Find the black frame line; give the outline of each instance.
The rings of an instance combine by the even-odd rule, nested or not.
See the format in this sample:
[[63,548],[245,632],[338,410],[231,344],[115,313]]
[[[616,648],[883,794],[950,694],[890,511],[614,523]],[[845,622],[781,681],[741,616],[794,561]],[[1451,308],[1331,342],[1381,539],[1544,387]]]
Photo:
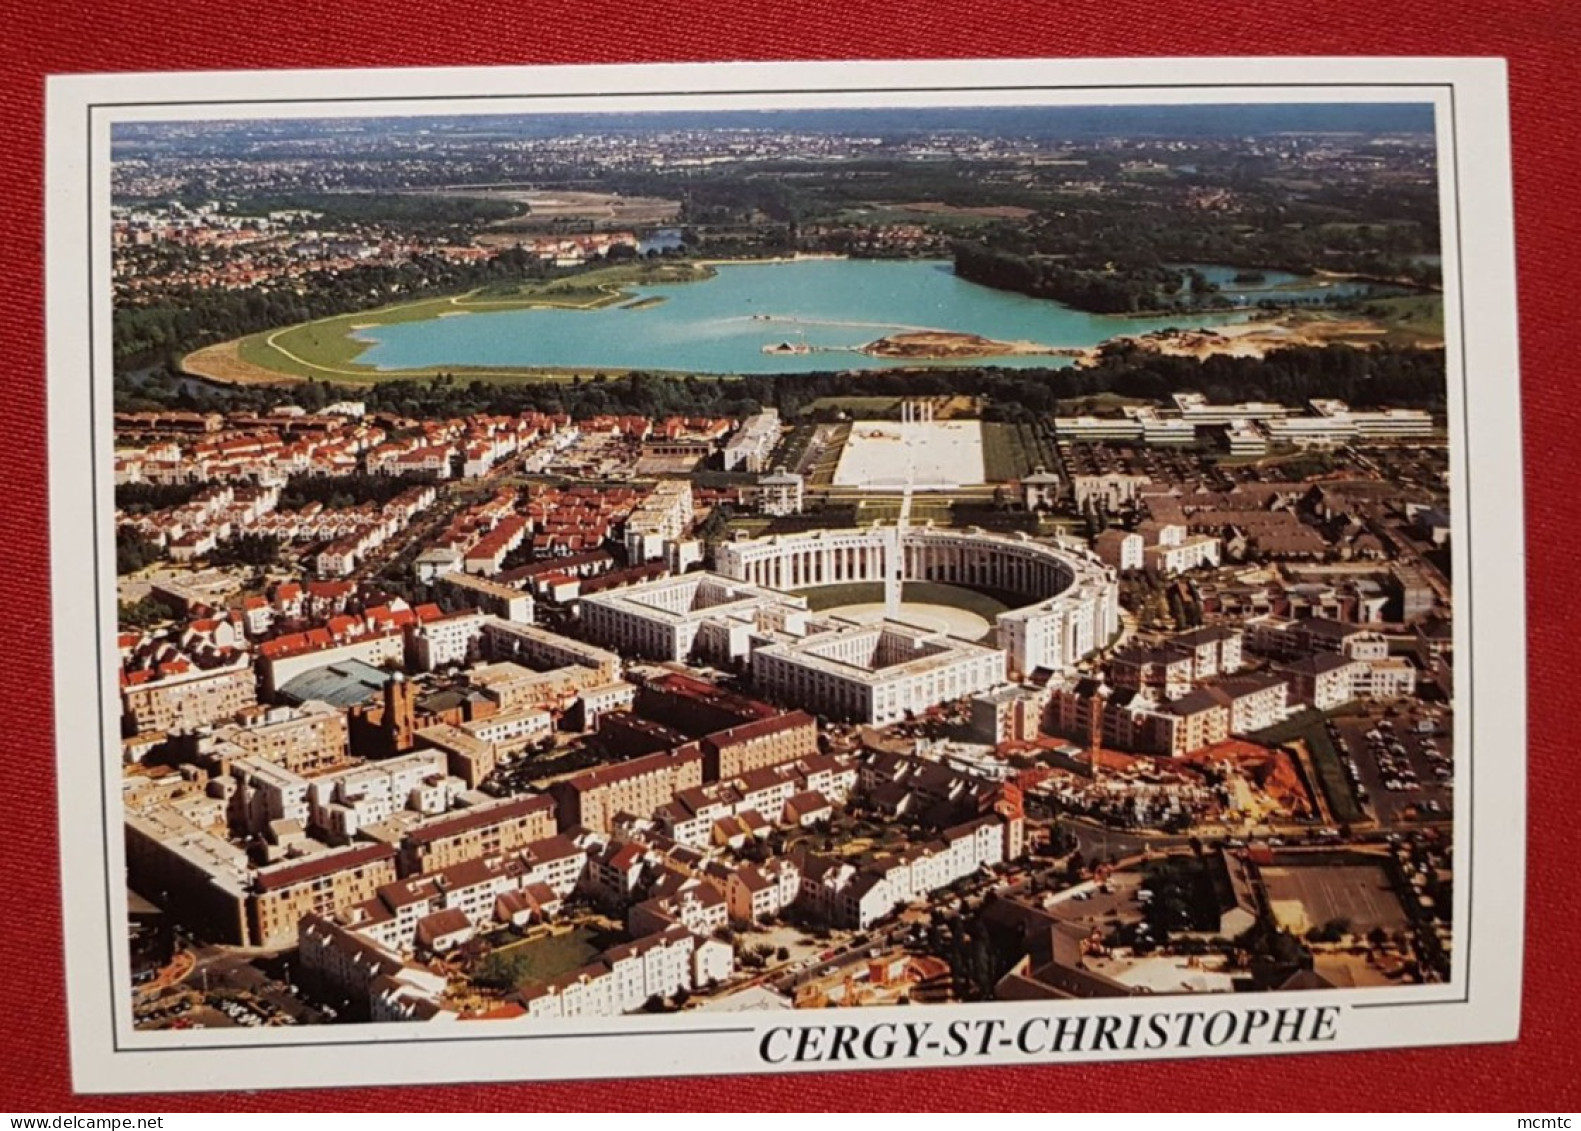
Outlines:
[[[377,1039],[274,1044],[123,1046],[113,993],[116,982],[115,953],[127,940],[115,941],[110,852],[110,781],[105,762],[104,611],[102,607],[103,545],[98,528],[100,464],[95,286],[98,278],[95,252],[96,110],[184,107],[513,101],[630,98],[731,98],[770,95],[800,96],[834,94],[876,95],[1131,90],[1369,89],[1376,88],[1447,91],[1453,160],[1447,168],[1452,183],[1459,314],[1462,443],[1465,467],[1470,468],[1469,383],[1466,349],[1465,275],[1460,188],[1461,155],[1454,82],[1310,82],[1031,84],[827,88],[576,92],[570,91],[505,94],[404,95],[90,102],[86,103],[88,272],[90,491],[94,524],[94,582],[97,708],[99,747],[101,838],[110,991],[112,1053],[152,1053],[202,1051],[260,1052],[349,1046],[374,1047],[385,1044],[429,1044],[438,1046],[488,1042],[738,1034],[756,1032],[758,1027],[662,1028],[599,1032],[549,1032],[502,1035],[382,1037]],[[1466,971],[1462,995],[1457,998],[1352,1003],[1346,1008],[1363,1009],[1464,1005],[1470,1002],[1474,867],[1467,867],[1467,929],[1455,931],[1455,946],[1465,946]],[[1464,753],[1469,813],[1465,853],[1474,861],[1475,806],[1474,739]],[[1464,693],[1456,693],[1454,708],[1458,716],[1463,698],[1468,733],[1474,733],[1474,665],[1467,665]],[[1472,623],[1472,556],[1468,551],[1465,586],[1453,585],[1456,601],[1464,601],[1468,633]],[[1437,154],[1440,200],[1444,191],[1442,153]],[[1471,493],[1467,489],[1465,502],[1468,530],[1471,525]],[[884,109],[881,105],[838,109]],[[243,72],[248,77],[269,73]]]

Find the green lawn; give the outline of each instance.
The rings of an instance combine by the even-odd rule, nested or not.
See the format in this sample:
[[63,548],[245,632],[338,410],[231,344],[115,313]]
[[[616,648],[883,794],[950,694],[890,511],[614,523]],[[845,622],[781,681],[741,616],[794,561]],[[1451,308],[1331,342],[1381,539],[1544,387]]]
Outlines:
[[[857,517],[858,524],[893,523],[899,519],[903,503],[897,500],[877,499],[863,499],[858,502]],[[915,497],[909,517],[913,523],[921,524],[931,520],[942,525],[949,525],[952,521],[952,502],[948,499]]]
[[1365,309],[1370,315],[1376,311],[1384,325],[1390,330],[1391,335],[1403,334],[1442,339],[1444,332],[1443,295],[1436,293],[1399,296],[1372,300],[1367,303]]
[[1057,456],[1042,427],[1028,423],[987,422],[982,425],[985,479],[989,482],[1004,482],[1022,478],[1041,467],[1051,471],[1057,467]]
[[494,961],[511,963],[520,984],[541,984],[586,965],[602,949],[598,934],[592,928],[580,927],[568,933],[512,944],[496,951],[489,957]]
[[884,419],[898,415],[898,408],[902,398],[890,396],[826,396],[815,399],[807,408],[806,412],[815,413],[822,411],[845,412],[855,419]]

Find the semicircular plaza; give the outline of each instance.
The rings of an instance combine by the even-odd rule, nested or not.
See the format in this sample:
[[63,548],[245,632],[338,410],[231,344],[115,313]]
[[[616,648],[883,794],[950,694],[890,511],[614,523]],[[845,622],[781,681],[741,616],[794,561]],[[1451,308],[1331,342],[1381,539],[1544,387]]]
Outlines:
[[[1022,601],[994,617],[998,644],[1006,653],[1012,675],[1028,674],[1039,669],[1064,673],[1112,639],[1119,629],[1118,585],[1114,572],[1079,544],[1035,539],[1026,534],[1004,535],[975,529],[867,527],[770,536],[721,544],[715,551],[715,570],[726,577],[782,592],[803,592],[829,586],[875,583],[904,592],[905,582],[939,583],[992,593],[1007,604]],[[885,599],[892,612],[904,606],[892,591]]]

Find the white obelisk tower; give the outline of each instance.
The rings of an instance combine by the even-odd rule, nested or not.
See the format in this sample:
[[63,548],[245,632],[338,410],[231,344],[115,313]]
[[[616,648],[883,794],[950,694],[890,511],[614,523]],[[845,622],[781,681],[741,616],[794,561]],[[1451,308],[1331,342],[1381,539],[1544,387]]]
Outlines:
[[899,515],[894,526],[889,528],[885,542],[884,581],[885,619],[898,620],[901,612],[904,566],[903,538],[909,522],[915,484],[918,431],[912,425],[931,422],[932,416],[932,402],[915,402],[903,400],[901,404],[900,439],[906,458],[906,472]]

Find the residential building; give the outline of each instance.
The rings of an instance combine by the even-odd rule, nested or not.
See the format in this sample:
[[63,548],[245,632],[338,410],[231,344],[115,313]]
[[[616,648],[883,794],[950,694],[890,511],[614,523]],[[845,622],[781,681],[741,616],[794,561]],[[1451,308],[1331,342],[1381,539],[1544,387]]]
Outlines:
[[769,408],[747,418],[726,443],[723,450],[724,471],[762,472],[779,441],[781,430],[781,422],[777,408]]
[[296,946],[299,923],[311,913],[330,918],[340,910],[373,898],[380,886],[395,880],[395,848],[380,844],[361,844],[319,852],[305,857],[261,868],[252,873],[249,903],[249,946],[276,948]]
[[1208,693],[1230,710],[1229,730],[1233,734],[1249,734],[1274,726],[1285,718],[1288,704],[1289,684],[1284,678],[1268,673],[1249,673],[1226,680],[1207,689]]
[[1288,679],[1293,699],[1319,710],[1331,710],[1355,699],[1361,692],[1361,685],[1370,675],[1369,663],[1332,652],[1320,652],[1303,658],[1275,665],[1274,671]]
[[560,827],[565,830],[578,826],[605,833],[611,831],[616,815],[625,812],[644,818],[671,801],[679,790],[701,786],[703,778],[703,756],[701,750],[694,745],[676,750],[661,752],[614,765],[584,771],[551,787],[551,792],[559,808]]
[[507,621],[530,625],[534,619],[534,601],[529,593],[491,578],[460,572],[445,572],[439,578],[439,584],[459,599],[487,613]]
[[400,843],[400,872],[407,876],[436,871],[465,861],[521,849],[552,836],[556,831],[556,807],[554,798],[546,794],[532,794],[481,804],[424,821],[406,832]]
[[665,544],[678,539],[691,525],[695,511],[690,480],[661,480],[627,517],[625,527],[625,542],[629,562],[635,565],[664,557]]
[[203,668],[184,660],[165,664],[157,671],[139,671],[123,675],[121,697],[127,733],[163,732],[169,734],[186,732],[230,718],[257,703],[257,684],[248,656],[243,654],[223,666]]

